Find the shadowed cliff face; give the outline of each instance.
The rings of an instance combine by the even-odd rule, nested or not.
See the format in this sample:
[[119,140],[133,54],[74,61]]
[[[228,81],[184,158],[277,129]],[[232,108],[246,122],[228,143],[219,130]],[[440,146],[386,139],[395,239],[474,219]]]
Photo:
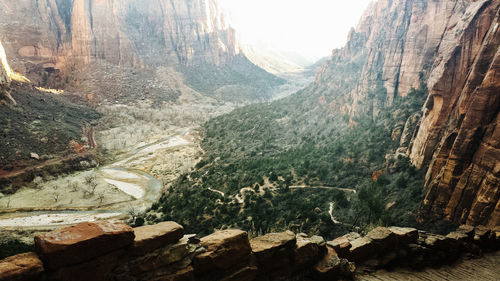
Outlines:
[[392,104],[395,97],[407,95],[411,88],[419,88],[424,82],[429,90],[429,95],[421,117],[411,116],[420,120],[409,120],[404,131],[401,151],[405,152],[417,167],[427,169],[427,185],[429,189],[423,208],[423,215],[433,215],[464,223],[500,225],[500,154],[498,120],[500,98],[498,13],[499,1],[420,1],[414,0],[396,1],[380,0],[370,6],[363,16],[357,28],[350,33],[346,47],[334,51],[330,60],[316,76],[315,86],[318,90],[334,92],[340,85],[329,83],[339,70],[349,65],[360,65],[357,82],[343,81],[354,85],[348,93],[337,93],[337,102],[331,105],[351,117],[351,124],[356,124],[356,117],[365,114],[376,115],[384,105]]

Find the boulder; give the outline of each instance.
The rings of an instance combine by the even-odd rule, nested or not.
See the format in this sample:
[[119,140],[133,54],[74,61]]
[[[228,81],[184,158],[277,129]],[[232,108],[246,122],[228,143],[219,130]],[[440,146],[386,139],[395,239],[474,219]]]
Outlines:
[[418,241],[418,230],[414,228],[404,227],[393,227],[395,226],[387,228],[391,231],[391,232],[395,234],[400,245],[406,245],[410,244],[415,243]]
[[296,242],[296,238],[293,232],[288,231],[280,233],[271,233],[251,239],[250,243],[252,250],[258,261],[266,261],[270,259],[277,252],[281,249],[293,249]]
[[36,153],[31,152],[30,155],[30,157],[31,159],[40,160],[40,156]]
[[471,240],[474,236],[474,227],[469,225],[460,225],[457,231],[461,232],[465,234],[471,238]]
[[480,244],[480,246],[485,247],[485,248],[489,246],[492,239],[492,234],[491,229],[488,228],[484,226],[476,226],[474,229],[474,240],[475,242]]
[[297,236],[296,241],[296,246],[294,250],[294,262],[295,270],[314,264],[320,259],[324,251],[325,243],[322,237],[317,236],[309,238],[300,236]]
[[366,236],[366,238],[368,238],[372,240],[372,242],[376,248],[376,250],[380,253],[384,253],[395,248],[397,245],[397,235],[393,232],[387,228],[383,227],[377,227],[369,232]]
[[197,245],[191,244],[189,241],[190,236],[186,235],[176,243],[169,245],[148,253],[143,256],[135,258],[129,261],[130,272],[135,275],[145,272],[152,271],[159,268],[164,267],[169,265],[180,261],[191,254],[195,253],[197,249]]
[[194,264],[196,272],[201,272],[227,269],[247,259],[251,253],[251,250],[247,233],[240,230],[224,230],[222,231],[218,231],[201,239],[200,245],[206,249],[206,252],[197,255],[194,259]]
[[346,238],[350,241],[350,242],[355,240],[362,237],[361,236],[359,233],[355,232],[351,232],[349,233],[348,233],[342,236]]
[[81,263],[95,258],[128,246],[133,243],[134,235],[132,228],[121,222],[109,221],[102,221],[100,222],[88,222],[65,228],[55,230],[48,233],[41,234],[35,237],[35,247],[37,252],[43,261],[46,268],[53,270],[66,266]]
[[349,260],[351,260],[357,262],[365,260],[367,260],[375,254],[376,250],[376,249],[375,245],[371,239],[367,237],[362,237],[350,242],[351,243],[351,247],[349,250]]
[[425,239],[424,246],[428,248],[433,250],[433,255],[432,253],[431,259],[438,258],[437,262],[445,261],[449,261],[453,260],[458,257],[458,255],[461,249],[460,242],[449,237],[433,234],[428,234]]
[[39,280],[43,271],[43,263],[39,258],[36,253],[31,252],[12,256],[0,261],[0,281],[32,281]]
[[125,250],[119,250],[94,259],[90,261],[75,265],[61,268],[54,272],[49,275],[49,281],[105,281],[109,280],[111,274],[113,270],[118,264],[120,257],[125,254]]
[[344,236],[335,239],[331,241],[327,242],[327,245],[331,247],[338,253],[339,257],[347,257],[349,254],[349,250],[352,246],[349,240]]
[[143,255],[170,244],[176,243],[179,239],[183,238],[184,230],[182,226],[174,222],[162,222],[162,223],[134,228],[135,239],[130,250],[130,254],[138,256]]
[[273,276],[279,276],[286,280],[291,273],[292,269],[293,251],[296,244],[296,237],[294,233],[290,231],[279,233],[269,233],[265,235],[251,239],[250,244],[259,268],[259,280],[263,279],[267,275],[272,272]]
[[328,250],[324,257],[314,266],[315,280],[336,280],[341,277],[346,278],[352,277],[355,270],[354,264],[344,259],[339,258],[337,254],[333,248],[327,246]]
[[445,236],[454,240],[455,240],[460,243],[463,243],[469,240],[469,236],[466,233],[458,231],[454,231]]

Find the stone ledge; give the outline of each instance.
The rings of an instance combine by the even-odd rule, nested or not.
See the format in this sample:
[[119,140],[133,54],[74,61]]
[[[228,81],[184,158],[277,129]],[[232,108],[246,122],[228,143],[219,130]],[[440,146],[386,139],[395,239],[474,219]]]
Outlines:
[[20,280],[32,281],[39,280],[42,274],[43,270],[43,264],[35,252],[21,254],[10,257],[0,261],[0,281],[13,281]]
[[35,247],[37,252],[40,256],[44,263],[45,267],[51,270],[88,261],[111,252],[124,248],[132,244],[134,238],[134,234],[131,227],[120,222],[110,221],[101,221],[99,222],[93,222],[83,223],[69,227],[55,230],[51,232],[39,235],[35,237]]

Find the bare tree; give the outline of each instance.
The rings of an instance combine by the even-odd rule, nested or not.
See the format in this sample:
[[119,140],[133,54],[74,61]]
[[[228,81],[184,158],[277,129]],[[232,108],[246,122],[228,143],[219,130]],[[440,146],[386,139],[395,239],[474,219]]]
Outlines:
[[81,188],[83,197],[85,200],[88,196],[89,198],[90,192],[87,188],[83,187]]
[[69,185],[69,187],[72,193],[73,192],[77,192],[79,190],[79,186],[77,182],[71,182]]
[[95,182],[91,182],[89,185],[90,189],[90,196],[93,196],[95,193],[95,191],[98,185],[98,183],[94,181]]
[[39,176],[38,176],[34,178],[33,182],[35,189],[41,189],[42,187],[43,178]]
[[104,192],[99,193],[97,196],[98,201],[99,199],[100,204],[102,204],[105,198],[105,196]]
[[53,198],[55,202],[58,202],[60,195],[59,193],[55,192],[53,194]]
[[87,175],[84,179],[85,183],[88,185],[93,184],[91,183],[96,182],[97,178],[98,177],[94,174],[90,174],[92,175]]
[[139,214],[139,212],[132,206],[130,206],[127,211],[127,213],[131,216],[132,220],[132,221],[136,221],[135,220]]

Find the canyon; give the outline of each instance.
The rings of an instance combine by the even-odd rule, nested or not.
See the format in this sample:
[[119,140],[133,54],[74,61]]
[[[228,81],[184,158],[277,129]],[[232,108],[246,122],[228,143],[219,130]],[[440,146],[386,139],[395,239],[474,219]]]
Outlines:
[[[334,92],[340,87],[335,81],[336,70],[350,63],[360,63],[359,81],[354,82],[349,91],[334,98],[330,105],[334,110],[347,113],[354,125],[356,117],[367,112],[376,115],[384,105],[391,104],[397,96],[406,96],[412,88],[426,87],[429,93],[421,115],[415,115],[402,124],[395,124],[395,131],[400,129],[401,145],[397,153],[408,156],[416,167],[427,170],[426,185],[429,190],[423,204],[422,215],[429,217],[436,216],[460,223],[499,225],[500,199],[498,130],[499,98],[498,70],[499,34],[499,2],[493,1],[378,1],[368,8],[356,29],[351,30],[346,47],[334,51],[331,58],[317,75],[312,91],[317,93]],[[385,89],[380,98],[369,97],[378,88]]]
[[[105,280],[321,280],[352,277],[356,267],[370,271],[403,266],[415,269],[450,263],[499,249],[500,191],[500,2],[495,0],[379,0],[370,4],[356,27],[350,31],[345,47],[335,50],[317,70],[314,65],[303,72],[281,73],[298,67],[275,56],[242,47],[222,5],[216,0],[70,0],[20,0],[15,2],[0,0],[0,103],[2,148],[0,174],[0,224],[6,232],[25,230],[36,239],[22,244],[22,251],[35,247],[36,253],[26,253],[0,261],[0,278],[71,280],[72,276]],[[90,197],[87,188],[76,189],[72,183],[83,183],[93,176],[96,185]],[[63,248],[57,244],[61,235],[69,239]],[[102,220],[118,217],[136,229],[119,222]],[[73,225],[82,221],[91,221],[41,234],[60,226]],[[488,267],[485,277],[496,270]],[[359,278],[370,280],[370,273]]]
[[[149,1],[140,3],[136,1],[96,1],[92,0],[70,1],[47,0],[43,1],[24,0],[14,3],[2,0],[0,39],[3,43],[12,68],[27,77],[35,84],[43,84],[48,88],[67,89],[86,98],[92,93],[93,99],[101,101],[109,97],[111,91],[117,100],[117,92],[123,92],[122,96],[139,98],[134,88],[143,88],[146,94],[166,101],[177,98],[181,90],[179,84],[157,76],[174,76],[181,71],[195,88],[208,94],[223,97],[230,87],[249,93],[241,96],[243,100],[266,97],[269,88],[281,84],[281,80],[255,66],[241,53],[234,29],[230,27],[223,9],[217,1]],[[149,77],[148,81],[140,81],[142,76]],[[194,76],[192,71],[197,71],[199,75]],[[244,79],[253,79],[252,84]]]

